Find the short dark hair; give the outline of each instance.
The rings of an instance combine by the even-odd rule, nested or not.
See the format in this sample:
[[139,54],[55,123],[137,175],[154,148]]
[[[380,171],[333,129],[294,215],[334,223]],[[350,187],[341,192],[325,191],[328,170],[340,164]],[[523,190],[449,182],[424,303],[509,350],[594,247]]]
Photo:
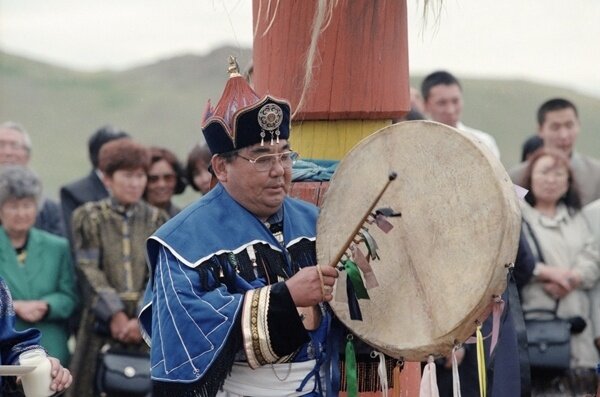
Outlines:
[[150,157],[148,149],[145,146],[130,139],[124,139],[120,140],[113,140],[102,146],[99,155],[99,168],[104,174],[110,177],[118,170],[133,170],[141,167],[147,174],[150,163]]
[[441,85],[457,85],[462,91],[462,86],[456,77],[450,73],[444,70],[434,71],[436,72],[431,73],[425,77],[421,84],[421,94],[424,101],[427,101],[430,94],[431,89],[436,86]]
[[187,183],[182,165],[181,164],[174,153],[169,150],[165,148],[159,147],[149,147],[150,155],[150,166],[159,161],[164,160],[171,166],[176,175],[176,184],[174,190],[174,194],[180,194],[186,189]]
[[523,144],[522,147],[522,152],[521,161],[523,162],[527,160],[536,150],[543,146],[543,140],[538,134],[530,136]]
[[541,148],[532,153],[528,159],[527,165],[519,186],[521,186],[529,191],[525,197],[525,201],[529,203],[531,206],[535,206],[536,202],[536,198],[532,190],[532,172],[535,164],[542,156],[550,156],[557,162],[566,166],[569,174],[568,185],[568,190],[559,200],[559,202],[563,202],[567,207],[570,213],[572,214],[576,211],[580,210],[582,206],[578,185],[573,173],[569,158],[565,156],[562,152],[552,148],[541,147]]
[[566,99],[562,98],[553,98],[543,103],[539,108],[537,113],[537,117],[538,125],[541,126],[544,124],[546,116],[548,112],[556,111],[571,108],[574,112],[576,117],[578,118],[578,112],[576,106],[570,101]]
[[202,162],[208,170],[211,163],[212,155],[207,145],[203,145],[195,145],[190,152],[187,159],[186,170],[186,176],[189,183],[194,190],[200,191],[199,187],[194,183],[194,177],[196,173],[197,162]]
[[94,168],[98,168],[99,164],[98,158],[101,147],[105,144],[113,140],[123,138],[128,138],[131,136],[129,134],[111,125],[105,125],[96,130],[90,137],[88,141],[88,145],[89,157],[92,164]]

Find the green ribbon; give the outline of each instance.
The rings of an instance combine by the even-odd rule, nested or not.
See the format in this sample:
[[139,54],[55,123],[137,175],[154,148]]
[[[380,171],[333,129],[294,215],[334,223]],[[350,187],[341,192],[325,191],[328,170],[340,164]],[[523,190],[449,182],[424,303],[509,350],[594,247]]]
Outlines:
[[352,338],[348,338],[346,343],[345,352],[345,365],[347,392],[347,397],[358,397],[357,370],[356,358],[354,346]]
[[349,278],[354,288],[355,294],[358,299],[370,299],[359,270],[357,264],[348,258],[347,260],[343,261],[344,267]]

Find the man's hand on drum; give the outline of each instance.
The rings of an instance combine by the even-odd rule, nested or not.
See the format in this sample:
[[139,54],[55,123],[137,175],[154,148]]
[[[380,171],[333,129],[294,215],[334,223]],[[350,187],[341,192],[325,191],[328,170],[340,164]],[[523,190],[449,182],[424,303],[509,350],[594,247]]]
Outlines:
[[321,266],[317,265],[303,268],[297,273],[285,282],[287,287],[294,302],[297,307],[305,307],[312,306],[325,301],[331,301],[333,298],[333,286],[338,276],[338,270],[331,266]]

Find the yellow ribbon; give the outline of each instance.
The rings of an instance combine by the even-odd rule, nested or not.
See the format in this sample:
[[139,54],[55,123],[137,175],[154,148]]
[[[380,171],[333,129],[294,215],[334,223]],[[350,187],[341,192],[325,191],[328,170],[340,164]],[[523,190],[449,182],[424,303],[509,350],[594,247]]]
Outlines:
[[486,391],[487,387],[486,382],[486,373],[485,356],[485,352],[482,333],[481,330],[481,325],[478,325],[476,331],[476,342],[477,360],[479,383],[480,397],[486,397]]

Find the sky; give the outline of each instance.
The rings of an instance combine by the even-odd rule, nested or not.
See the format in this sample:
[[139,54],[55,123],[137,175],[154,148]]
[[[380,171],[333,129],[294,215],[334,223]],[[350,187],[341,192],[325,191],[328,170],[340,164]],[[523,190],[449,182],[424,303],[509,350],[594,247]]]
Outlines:
[[[600,97],[600,22],[600,0],[444,0],[439,10],[429,9],[427,19],[423,18],[423,0],[408,0],[409,62],[411,73],[420,74],[443,68],[451,71],[459,77],[486,77],[517,78],[558,85]],[[239,47],[252,47],[252,16],[250,0],[0,0],[0,50],[79,70],[115,69],[121,70],[186,53],[205,54],[215,47],[227,44]]]

